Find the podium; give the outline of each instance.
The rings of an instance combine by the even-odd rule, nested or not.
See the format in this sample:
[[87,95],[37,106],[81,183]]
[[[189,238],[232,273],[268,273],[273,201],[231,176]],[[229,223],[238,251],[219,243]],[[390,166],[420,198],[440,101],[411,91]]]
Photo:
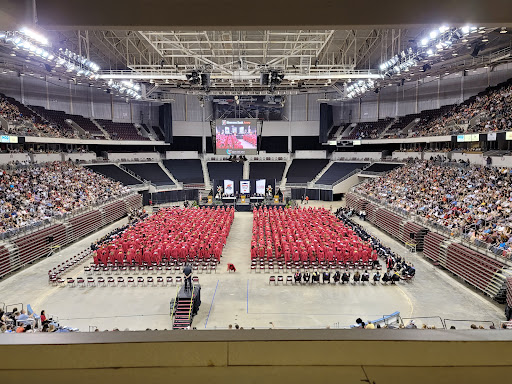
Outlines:
[[278,195],[274,195],[274,202],[275,204],[279,203],[279,196]]
[[241,203],[244,204],[245,204],[246,200],[246,196],[245,195],[241,195]]
[[212,204],[212,196],[210,196],[212,195],[208,196],[208,204]]

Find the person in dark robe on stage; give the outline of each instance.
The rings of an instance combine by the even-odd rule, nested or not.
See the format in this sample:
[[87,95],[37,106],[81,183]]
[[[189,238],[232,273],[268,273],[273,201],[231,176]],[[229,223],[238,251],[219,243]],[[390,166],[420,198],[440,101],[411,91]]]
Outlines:
[[185,289],[186,291],[188,286],[188,290],[192,290],[192,268],[187,264],[186,264],[183,270],[185,287]]

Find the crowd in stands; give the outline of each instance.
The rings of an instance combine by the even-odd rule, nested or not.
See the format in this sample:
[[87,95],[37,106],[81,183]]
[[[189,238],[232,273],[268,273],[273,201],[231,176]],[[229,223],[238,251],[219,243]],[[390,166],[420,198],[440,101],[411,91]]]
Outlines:
[[512,231],[512,224],[510,217],[512,210],[512,170],[507,168],[494,168],[471,165],[455,166],[451,163],[438,163],[430,161],[416,161],[391,171],[385,177],[373,179],[356,187],[356,191],[408,212],[420,215],[432,222],[449,229],[455,234],[465,234],[471,239],[480,241],[503,249],[503,255],[507,257],[511,255]]
[[[413,136],[432,136],[471,132],[503,131],[512,129],[512,109],[510,108],[512,104],[512,85],[507,85],[494,90],[490,90],[485,94],[477,96],[473,102],[469,103],[464,103],[453,107],[440,116],[429,120],[422,120],[414,130]],[[462,124],[468,124],[473,118],[479,116],[481,121],[465,129],[460,128]]]
[[147,219],[130,226],[127,230],[114,234],[109,242],[99,245],[93,254],[94,262],[98,264],[115,264],[126,263],[142,265],[144,263],[160,262],[164,259],[185,260],[192,258],[206,259],[212,257],[219,261],[234,217],[234,208],[224,209],[224,207],[215,209],[207,208],[173,208],[163,209]]
[[86,168],[80,167],[70,162],[53,162],[41,165],[32,164],[4,170],[0,170],[0,233],[5,232],[11,229],[18,228],[53,217],[58,217],[97,202],[102,202],[124,193],[129,190],[120,184],[97,174]]
[[5,98],[0,96],[0,116],[6,119],[10,123],[7,128],[2,128],[2,131],[6,134],[19,135],[55,137],[76,138],[77,136],[70,132],[61,130],[55,125],[39,121],[38,121],[32,116],[24,115],[17,106],[11,103]]

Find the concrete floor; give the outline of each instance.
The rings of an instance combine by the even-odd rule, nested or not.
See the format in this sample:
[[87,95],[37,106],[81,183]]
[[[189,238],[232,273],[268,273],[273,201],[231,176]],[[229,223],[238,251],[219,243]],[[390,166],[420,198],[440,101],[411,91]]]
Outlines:
[[[403,255],[415,264],[417,272],[414,282],[390,286],[358,286],[346,285],[296,286],[292,285],[268,286],[269,274],[251,273],[249,252],[252,229],[252,213],[237,212],[223,254],[222,262],[216,274],[199,274],[202,303],[193,325],[199,329],[225,328],[230,324],[238,324],[245,328],[269,328],[272,322],[276,328],[304,328],[348,326],[359,316],[368,321],[396,311],[401,311],[402,317],[432,317],[439,316],[444,319],[467,319],[471,321],[462,323],[450,322],[460,328],[467,328],[475,320],[490,320],[496,323],[504,319],[503,308],[428,263],[421,255],[409,254],[402,245],[368,223],[362,224],[396,252]],[[169,302],[176,294],[177,287],[93,287],[89,288],[54,287],[47,284],[47,271],[64,260],[88,247],[94,239],[125,223],[124,219],[68,247],[57,254],[0,281],[0,301],[10,304],[20,302],[31,305],[37,312],[44,308],[47,313],[57,316],[62,324],[76,327],[83,331],[97,327],[101,330],[114,328],[135,330],[152,329],[170,329]],[[339,207],[341,202],[310,202],[311,206]],[[81,266],[69,272],[67,276],[84,276]],[[441,326],[439,318],[424,319],[425,324]],[[234,263],[237,269],[237,273],[227,273],[226,263]]]

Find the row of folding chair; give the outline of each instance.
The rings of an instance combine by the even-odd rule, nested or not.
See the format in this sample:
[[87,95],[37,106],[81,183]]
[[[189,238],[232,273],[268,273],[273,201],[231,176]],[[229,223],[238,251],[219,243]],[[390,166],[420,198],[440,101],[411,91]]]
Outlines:
[[[134,275],[141,274],[145,275],[148,274],[160,274],[165,273],[170,274],[174,273],[178,274],[183,270],[183,266],[166,266],[164,267],[159,265],[155,266],[150,265],[148,266],[107,266],[103,267],[97,266],[84,266],[84,273],[87,275],[113,275],[130,274]],[[192,269],[194,273],[201,273],[208,274],[213,272],[216,273],[217,265],[214,261],[207,265],[193,265]]]
[[[122,286],[166,286],[171,285],[175,286],[183,283],[183,278],[179,276],[174,278],[171,276],[155,276],[157,277],[150,276],[144,277],[140,276],[136,277],[130,276],[126,277],[119,276],[115,278],[111,276],[105,278],[101,276],[95,278],[91,276],[85,278],[81,277],[73,278],[69,277],[66,279],[58,278],[54,285],[74,287],[93,287]],[[199,277],[193,276],[192,281],[195,283],[199,283]]]
[[[389,281],[385,282],[381,280],[376,281],[371,277],[365,281],[361,280],[355,281],[352,276],[348,281],[334,281],[332,276],[328,279],[324,279],[322,274],[320,275],[319,280],[313,280],[312,275],[308,281],[304,281],[302,277],[300,281],[295,281],[294,277],[290,275],[286,276],[286,281],[282,275],[275,276],[274,274],[269,277],[269,286],[272,282],[276,285],[285,281],[287,285],[289,283],[297,285],[314,284],[326,284],[324,283],[333,284],[337,284],[342,285],[346,284],[357,285],[364,285],[367,283],[373,285],[377,285],[377,283],[381,283],[383,285],[392,285],[396,283]],[[414,276],[407,276],[400,277],[400,281],[411,282]]]
[[60,277],[64,272],[68,272],[75,267],[85,261],[85,260],[90,254],[90,250],[85,250],[60,264],[48,271],[49,281],[51,284]]

